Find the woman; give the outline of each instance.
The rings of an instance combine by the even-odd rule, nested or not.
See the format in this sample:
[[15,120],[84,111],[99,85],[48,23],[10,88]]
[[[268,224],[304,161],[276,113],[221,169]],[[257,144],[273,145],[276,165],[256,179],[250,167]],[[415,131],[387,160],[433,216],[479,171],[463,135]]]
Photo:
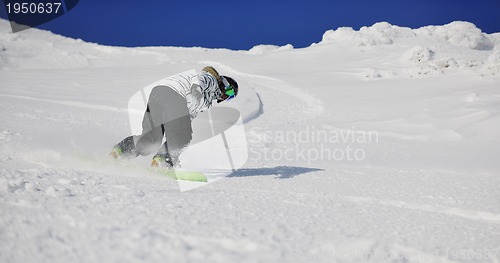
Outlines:
[[[157,152],[152,161],[151,165],[155,167],[163,167],[170,168],[178,165],[180,155],[184,147],[188,145],[192,138],[192,132],[191,121],[201,112],[210,108],[214,99],[219,103],[236,97],[238,93],[238,85],[235,80],[227,76],[220,76],[213,67],[205,67],[201,73],[183,73],[163,79],[153,88],[149,96],[147,108],[143,118],[141,135],[127,137],[113,147],[110,157],[128,159]],[[161,142],[165,136],[166,141],[162,146]]]

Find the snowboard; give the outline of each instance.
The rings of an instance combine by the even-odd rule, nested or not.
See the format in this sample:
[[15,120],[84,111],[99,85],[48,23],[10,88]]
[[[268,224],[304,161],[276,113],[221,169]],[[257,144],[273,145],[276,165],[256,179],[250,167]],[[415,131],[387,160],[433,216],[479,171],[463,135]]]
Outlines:
[[94,169],[119,172],[125,170],[129,173],[147,174],[151,174],[156,175],[165,176],[175,180],[187,181],[200,182],[207,182],[208,180],[206,176],[202,172],[196,171],[190,171],[179,169],[173,169],[163,168],[144,166],[140,164],[125,160],[115,159],[107,157],[103,158],[98,158],[91,156],[80,155],[78,158],[79,163],[82,163]]
[[207,178],[203,173],[195,171],[188,171],[176,169],[177,170],[171,169],[161,168],[149,167],[148,170],[153,173],[169,177],[175,180],[193,181],[196,182],[208,182]]

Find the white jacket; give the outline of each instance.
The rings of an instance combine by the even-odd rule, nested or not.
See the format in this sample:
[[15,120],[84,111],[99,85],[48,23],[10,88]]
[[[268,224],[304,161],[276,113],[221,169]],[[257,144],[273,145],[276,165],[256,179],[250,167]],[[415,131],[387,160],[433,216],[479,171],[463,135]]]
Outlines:
[[217,79],[209,73],[202,71],[200,74],[193,70],[174,75],[161,80],[155,83],[156,86],[167,86],[171,88],[186,99],[187,105],[191,118],[192,119],[196,117],[198,113],[208,109],[212,106],[212,102],[222,97],[222,93],[218,86]]

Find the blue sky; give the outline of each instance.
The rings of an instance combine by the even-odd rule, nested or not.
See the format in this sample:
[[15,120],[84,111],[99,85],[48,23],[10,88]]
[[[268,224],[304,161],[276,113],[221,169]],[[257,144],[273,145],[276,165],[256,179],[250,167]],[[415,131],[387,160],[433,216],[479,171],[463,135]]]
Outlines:
[[[500,32],[500,19],[498,15],[500,8],[500,0],[401,0],[301,1],[263,0],[245,1],[173,1],[151,0],[143,1],[121,0],[80,0],[79,4],[65,15],[38,27],[63,35],[101,44],[124,46],[197,46],[213,48],[248,49],[257,44],[269,44],[280,45],[291,44],[297,47],[304,47],[321,40],[322,34],[327,30],[343,26],[348,26],[357,29],[362,26],[369,26],[377,22],[386,21],[392,24],[416,28],[421,26],[445,24],[457,20],[470,21],[487,33]],[[0,16],[6,18],[5,10],[2,5]]]

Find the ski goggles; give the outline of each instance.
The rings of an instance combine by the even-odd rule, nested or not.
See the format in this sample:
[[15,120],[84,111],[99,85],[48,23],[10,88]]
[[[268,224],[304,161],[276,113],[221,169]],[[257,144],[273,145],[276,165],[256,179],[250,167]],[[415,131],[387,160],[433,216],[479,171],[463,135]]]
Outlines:
[[233,86],[223,77],[222,76],[222,81],[225,87],[225,94],[228,96],[226,100],[230,100],[233,99],[236,95],[234,86]]

